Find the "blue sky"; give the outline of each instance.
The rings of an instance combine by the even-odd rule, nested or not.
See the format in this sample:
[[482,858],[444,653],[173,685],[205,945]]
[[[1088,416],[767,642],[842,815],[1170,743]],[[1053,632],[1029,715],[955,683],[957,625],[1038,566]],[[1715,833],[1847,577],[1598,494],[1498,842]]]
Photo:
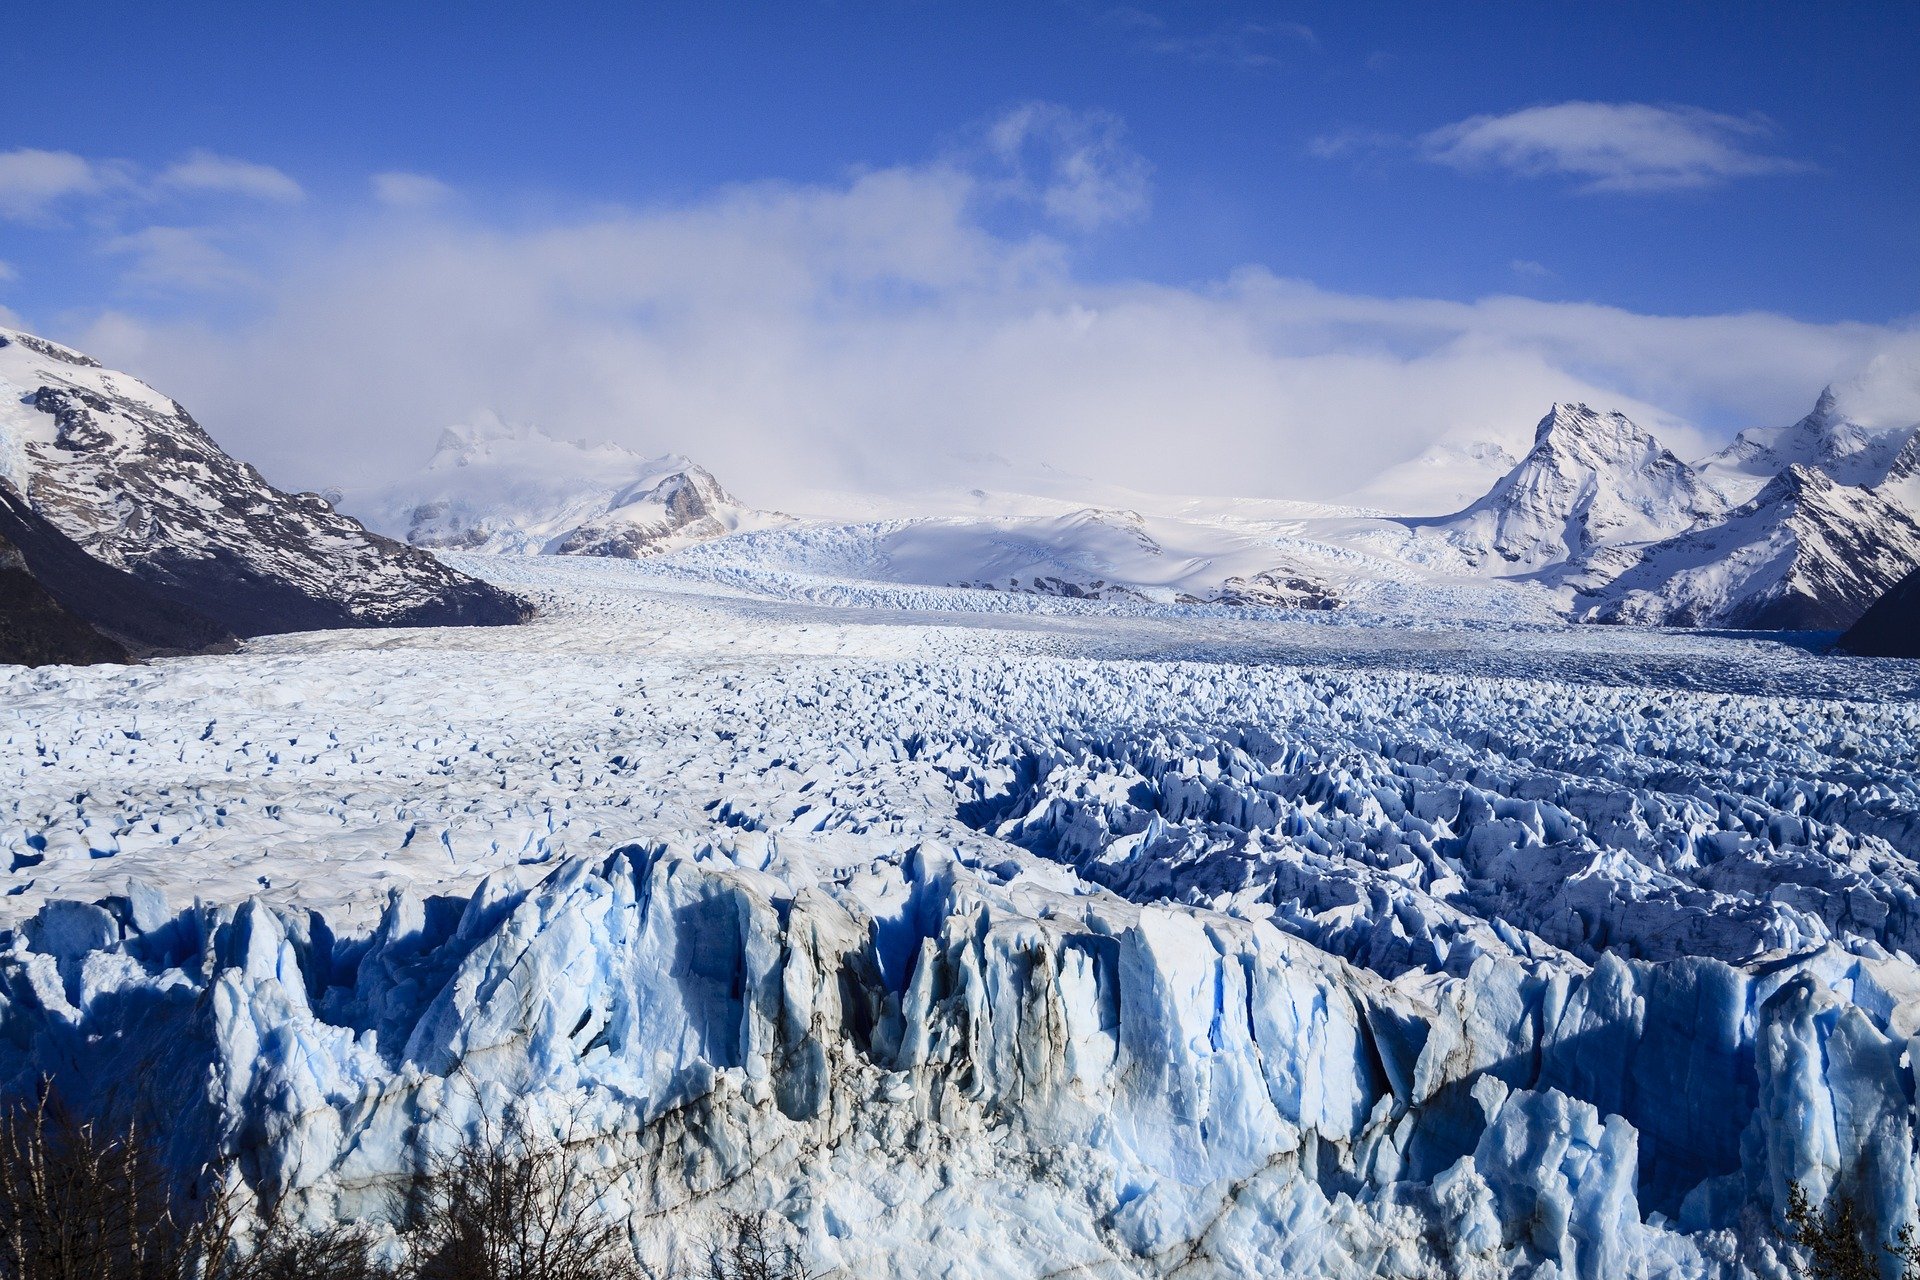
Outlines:
[[[878,440],[902,455],[965,430],[995,449],[1114,459],[1113,478],[1140,481],[1155,423],[1190,410],[1205,439],[1270,458],[1272,491],[1345,482],[1446,432],[1509,430],[1541,393],[1595,394],[1701,439],[1780,414],[1911,331],[1920,303],[1919,5],[963,4],[915,3],[529,6],[76,6],[0,54],[0,308],[136,367],[293,479],[314,480],[349,442],[378,472],[449,420],[485,408],[558,415],[558,426],[755,465],[769,434],[810,443],[780,466],[860,482]],[[420,297],[437,297],[330,378],[302,368],[313,345],[382,329]],[[1050,366],[1007,355],[1039,315],[1078,335]],[[1348,401],[1365,458],[1335,458],[1315,432]],[[359,440],[338,419],[374,386],[386,415]],[[1153,352],[1164,356],[1164,385],[1111,387]],[[1376,380],[1339,368],[1386,359],[1395,395],[1355,394]],[[761,285],[731,278],[743,254],[772,246]],[[377,354],[402,339],[420,348],[410,366]],[[289,396],[235,388],[242,377],[295,388]],[[985,386],[958,408],[943,379]],[[556,405],[553,378],[584,384]],[[877,373],[846,353],[874,347]],[[475,366],[443,353],[485,349]]]

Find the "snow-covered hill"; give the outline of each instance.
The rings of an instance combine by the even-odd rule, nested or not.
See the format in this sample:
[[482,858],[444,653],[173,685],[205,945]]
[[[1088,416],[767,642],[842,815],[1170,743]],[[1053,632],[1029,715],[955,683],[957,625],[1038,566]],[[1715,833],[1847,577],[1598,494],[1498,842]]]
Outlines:
[[709,472],[682,456],[646,458],[612,443],[558,440],[536,427],[509,423],[489,414],[474,423],[446,429],[426,466],[416,475],[382,489],[342,496],[342,504],[362,514],[370,527],[417,546],[488,553],[594,555],[630,558],[659,554],[736,532],[779,525],[786,517],[749,508],[728,493]]
[[1792,464],[1723,522],[1652,545],[1634,567],[1593,593],[1584,615],[1594,621],[1648,625],[1718,626],[1761,629],[1843,629],[1852,623],[1883,593],[1920,564],[1920,524],[1870,490],[1843,486],[1822,471]]
[[1413,458],[1385,469],[1341,500],[1354,506],[1413,516],[1435,516],[1457,512],[1480,498],[1518,462],[1506,446],[1492,441],[1443,441],[1435,444]]
[[1556,404],[1538,424],[1532,449],[1479,500],[1453,516],[1411,523],[1459,549],[1473,565],[1497,574],[1530,574],[1552,569],[1567,577],[1600,566],[1601,553],[1627,545],[1659,540],[1715,519],[1726,509],[1723,500],[1686,464],[1621,413],[1600,413],[1580,404]]
[[497,624],[522,620],[525,605],[506,593],[458,573],[424,552],[374,535],[314,494],[289,495],[269,486],[257,471],[225,454],[179,404],[126,374],[107,370],[82,354],[31,335],[0,329],[0,481],[86,552],[240,635],[351,626]]

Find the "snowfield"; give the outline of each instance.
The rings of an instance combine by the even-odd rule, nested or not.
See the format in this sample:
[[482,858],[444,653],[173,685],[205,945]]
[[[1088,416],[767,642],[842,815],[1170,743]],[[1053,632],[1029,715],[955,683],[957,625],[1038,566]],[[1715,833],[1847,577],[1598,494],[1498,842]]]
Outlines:
[[672,1266],[708,1214],[751,1206],[786,1216],[821,1272],[866,1276],[1772,1276],[1766,1220],[1792,1183],[1853,1194],[1888,1235],[1915,1219],[1913,1036],[1920,1024],[1920,666],[1825,656],[1761,637],[1491,620],[1421,621],[1384,592],[1333,613],[1074,599],[832,578],[733,547],[773,531],[644,561],[449,555],[451,564],[542,605],[529,626],[267,636],[230,655],[125,667],[0,669],[0,837],[9,868],[0,974],[0,1069],[15,1081],[50,1070],[79,1094],[146,1080],[183,1160],[222,1146],[257,1190],[321,1217],[374,1211],[386,1179],[507,1109],[579,1144],[580,1160],[624,1166],[614,1195],[650,1265]]

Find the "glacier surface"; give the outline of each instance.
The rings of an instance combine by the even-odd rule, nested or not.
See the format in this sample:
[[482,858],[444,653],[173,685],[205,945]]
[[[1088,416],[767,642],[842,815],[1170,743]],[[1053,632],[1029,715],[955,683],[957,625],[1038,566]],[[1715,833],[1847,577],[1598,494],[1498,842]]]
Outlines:
[[71,1096],[105,1106],[137,1083],[184,1167],[223,1150],[255,1192],[314,1219],[379,1213],[394,1177],[509,1113],[600,1165],[649,1265],[672,1269],[713,1214],[740,1207],[780,1213],[821,1272],[875,1276],[1779,1276],[1768,1226],[1792,1184],[1855,1196],[1883,1235],[1915,1220],[1913,1035],[1920,1032],[1920,676],[1899,663],[1824,657],[1759,637],[1070,600],[712,570],[710,563],[463,557],[456,564],[543,605],[529,626],[268,636],[235,655],[120,668],[0,669],[0,853],[9,863],[0,948],[0,1077],[14,1087],[51,1073]]

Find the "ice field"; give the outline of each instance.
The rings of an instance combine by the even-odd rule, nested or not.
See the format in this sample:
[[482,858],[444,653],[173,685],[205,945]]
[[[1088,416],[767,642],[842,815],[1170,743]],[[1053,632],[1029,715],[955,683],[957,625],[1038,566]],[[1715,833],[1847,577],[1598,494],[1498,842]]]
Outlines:
[[1397,614],[1386,597],[1331,614],[1073,600],[754,571],[695,555],[662,562],[451,557],[543,608],[529,626],[269,636],[232,655],[100,668],[0,669],[7,949],[0,957],[0,1069],[88,1082],[137,1071],[178,1116],[177,1143],[239,1152],[252,1185],[322,1215],[368,1211],[380,1181],[502,1106],[598,1135],[582,1159],[646,1157],[620,1184],[642,1254],[665,1266],[688,1220],[743,1204],[782,1212],[826,1273],[877,1275],[1774,1275],[1764,1219],[1793,1183],[1855,1195],[1888,1234],[1915,1218],[1913,1033],[1920,1028],[1920,671],[1759,637]]

